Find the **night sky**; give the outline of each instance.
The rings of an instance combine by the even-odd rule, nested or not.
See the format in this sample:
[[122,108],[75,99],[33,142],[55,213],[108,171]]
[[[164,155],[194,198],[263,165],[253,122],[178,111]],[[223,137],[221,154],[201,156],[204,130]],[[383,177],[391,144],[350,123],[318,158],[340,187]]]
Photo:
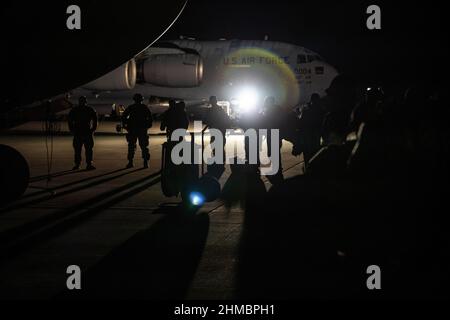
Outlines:
[[[215,40],[221,38],[234,39],[263,39],[266,34],[270,40],[288,42],[306,47],[319,53],[342,73],[349,74],[358,80],[388,83],[404,83],[414,81],[428,81],[439,82],[448,58],[448,35],[445,28],[446,11],[443,4],[409,1],[325,1],[321,0],[307,1],[291,1],[281,0],[264,2],[260,1],[239,1],[231,0],[223,1],[191,0],[182,16],[168,33],[166,39],[177,38],[181,35],[193,37],[199,40]],[[382,29],[373,31],[366,29],[366,8],[371,4],[378,4],[381,9]]]
[[[177,39],[182,35],[202,40],[233,39],[263,39],[266,34],[270,40],[287,42],[303,46],[320,54],[342,74],[349,75],[362,85],[374,83],[396,87],[407,87],[413,82],[446,83],[448,72],[448,35],[446,31],[447,7],[433,2],[393,1],[347,1],[301,0],[293,1],[279,0],[273,1],[237,0],[190,0],[182,15],[169,31],[164,35],[163,39]],[[66,7],[73,2],[69,0],[29,2],[8,1],[1,9],[0,29],[5,49],[0,50],[0,61],[7,85],[1,93],[2,105],[17,106],[61,93],[94,79],[121,65],[147,46],[168,26],[181,9],[184,0],[145,0],[109,1],[104,0],[76,1],[83,9],[83,30],[75,32],[66,28]],[[378,4],[381,9],[382,29],[371,31],[366,28],[366,9],[371,4]]]

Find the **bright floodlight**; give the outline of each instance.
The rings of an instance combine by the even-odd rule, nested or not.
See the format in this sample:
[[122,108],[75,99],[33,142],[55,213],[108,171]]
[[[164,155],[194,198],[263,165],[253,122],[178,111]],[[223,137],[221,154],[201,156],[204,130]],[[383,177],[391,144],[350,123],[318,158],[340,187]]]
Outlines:
[[257,91],[251,88],[244,88],[239,94],[237,98],[239,105],[240,110],[243,112],[253,111],[255,109],[258,102],[258,95]]

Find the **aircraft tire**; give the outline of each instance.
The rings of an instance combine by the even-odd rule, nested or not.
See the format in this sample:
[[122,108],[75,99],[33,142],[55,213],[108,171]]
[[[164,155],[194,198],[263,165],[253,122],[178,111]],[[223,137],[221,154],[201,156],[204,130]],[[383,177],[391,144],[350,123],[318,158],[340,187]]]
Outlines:
[[29,166],[26,160],[18,151],[11,147],[4,145],[0,145],[0,191],[0,202],[3,204],[16,200],[22,196],[28,187],[30,176]]

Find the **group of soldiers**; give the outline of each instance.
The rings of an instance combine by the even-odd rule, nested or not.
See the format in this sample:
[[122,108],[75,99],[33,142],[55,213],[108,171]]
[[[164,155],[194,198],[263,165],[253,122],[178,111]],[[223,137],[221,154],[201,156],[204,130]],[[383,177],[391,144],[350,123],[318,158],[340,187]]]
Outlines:
[[[281,149],[283,139],[293,143],[293,154],[298,155],[303,153],[306,163],[320,147],[322,133],[321,131],[324,114],[319,95],[312,95],[311,101],[303,110],[300,116],[291,110],[278,105],[273,97],[267,97],[262,106],[252,113],[245,113],[238,119],[232,120],[218,102],[216,96],[211,96],[209,100],[210,107],[206,113],[204,121],[208,127],[219,130],[223,136],[223,148],[225,148],[226,140],[226,129],[238,127],[246,130],[250,128],[257,129],[267,129],[266,137],[268,156],[272,155],[270,129],[279,129],[279,145]],[[141,147],[144,168],[148,168],[150,159],[148,129],[152,127],[153,117],[141,94],[137,93],[133,96],[134,103],[125,109],[121,117],[123,128],[127,130],[126,138],[128,145],[128,161],[126,168],[134,168],[134,157],[137,144]],[[75,164],[72,170],[79,170],[81,163],[81,153],[84,145],[86,160],[86,170],[94,170],[93,162],[93,150],[94,142],[93,135],[97,128],[97,115],[95,110],[87,104],[87,98],[83,96],[79,98],[79,104],[70,111],[68,118],[69,129],[74,134],[73,145],[75,155],[74,160]],[[169,100],[169,109],[161,117],[161,131],[166,131],[168,138],[176,129],[188,129],[189,121],[184,101]],[[249,152],[249,142],[247,138],[245,142],[246,159],[248,162]],[[281,161],[279,173],[282,174]],[[210,142],[214,144],[214,136]],[[212,150],[214,155],[216,150]]]
[[[277,103],[274,97],[270,96],[265,99],[263,103],[251,112],[243,112],[238,119],[231,119],[225,110],[218,103],[216,96],[211,96],[209,100],[210,107],[206,113],[204,120],[208,128],[215,129],[221,132],[223,137],[223,149],[225,149],[226,141],[226,130],[233,128],[240,128],[244,130],[251,129],[267,129],[261,142],[259,135],[257,135],[258,143],[257,161],[259,165],[259,148],[263,147],[264,142],[267,147],[267,156],[272,157],[272,152],[276,152],[279,158],[279,169],[272,182],[279,181],[282,176],[281,154],[282,140],[290,141],[293,146],[292,154],[296,156],[302,154],[306,163],[310,160],[315,153],[321,148],[321,142],[323,134],[323,123],[326,116],[326,112],[318,94],[312,94],[310,102],[302,110],[300,114],[291,109]],[[272,130],[279,130],[279,150],[272,150],[271,140]],[[245,139],[245,162],[249,164],[250,140],[247,136]],[[212,144],[216,141],[212,135],[210,143]],[[215,156],[215,149],[211,151]]]
[[[128,143],[128,162],[125,168],[131,168],[135,166],[133,161],[136,149],[136,145],[138,142],[142,152],[143,164],[144,168],[147,168],[150,160],[148,129],[152,127],[153,118],[149,108],[143,103],[144,99],[141,94],[135,94],[133,98],[135,103],[126,108],[122,115],[122,122],[123,126],[127,131],[126,139]],[[72,170],[79,170],[81,163],[81,154],[83,145],[85,149],[86,165],[86,170],[96,170],[92,163],[94,142],[93,135],[97,128],[97,116],[96,112],[92,107],[88,105],[86,97],[82,96],[79,99],[79,104],[72,109],[68,116],[68,121],[69,129],[73,135],[74,160],[75,164]]]

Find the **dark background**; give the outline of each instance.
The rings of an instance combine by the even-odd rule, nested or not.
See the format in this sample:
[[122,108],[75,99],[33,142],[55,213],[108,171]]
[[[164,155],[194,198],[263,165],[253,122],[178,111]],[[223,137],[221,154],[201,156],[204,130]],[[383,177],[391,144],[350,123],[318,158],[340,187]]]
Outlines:
[[[296,1],[279,0],[275,1],[216,1],[199,0],[191,2],[180,19],[170,31],[168,35],[174,37],[181,35],[194,37],[200,40],[213,40],[221,38],[262,39],[268,34],[270,40],[282,41],[301,45],[319,53],[342,73],[353,75],[358,81],[377,81],[394,84],[404,84],[415,81],[442,82],[448,58],[448,33],[445,28],[447,16],[446,6],[441,2],[407,1],[326,1],[322,0]],[[366,26],[366,8],[373,3],[381,7],[382,30],[368,30]]]
[[[242,1],[228,0],[224,1],[190,0],[184,12],[163,39],[176,39],[181,35],[193,37],[199,40],[236,39],[263,39],[266,34],[270,40],[287,42],[303,46],[319,53],[342,73],[353,77],[362,84],[373,82],[394,86],[405,87],[414,82],[424,82],[442,86],[446,81],[448,66],[448,35],[446,31],[446,8],[444,3],[403,1],[291,1]],[[67,90],[80,85],[120,65],[151,43],[170,23],[182,7],[184,0],[147,1],[77,1],[82,9],[82,31],[70,31],[65,28],[65,9],[72,1],[7,2],[2,5],[1,33],[4,45],[1,54],[3,77],[7,85],[3,87],[2,102],[16,100],[21,103],[46,97],[51,93]],[[366,9],[371,3],[381,6],[382,30],[368,30],[366,26]]]

